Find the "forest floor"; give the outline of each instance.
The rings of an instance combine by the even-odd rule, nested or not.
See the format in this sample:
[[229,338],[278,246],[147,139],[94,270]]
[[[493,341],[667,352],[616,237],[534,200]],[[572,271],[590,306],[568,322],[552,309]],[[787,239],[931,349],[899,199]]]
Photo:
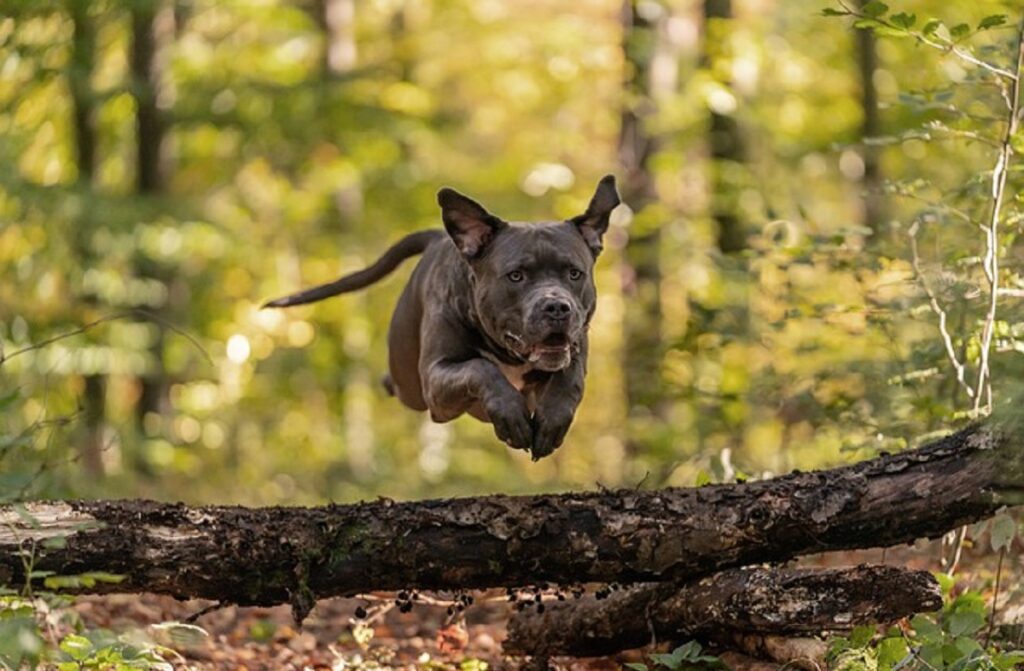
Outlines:
[[[294,624],[289,606],[262,608],[228,606],[211,610],[197,617],[194,624],[206,631],[152,627],[170,621],[185,621],[213,604],[201,601],[181,601],[159,595],[114,595],[77,598],[73,608],[87,628],[127,632],[166,645],[181,654],[174,665],[180,669],[249,671],[294,670],[334,671],[342,669],[453,669],[479,671],[519,667],[519,662],[502,656],[501,643],[505,635],[505,622],[514,610],[503,589],[476,595],[474,603],[460,616],[450,617],[447,606],[417,602],[409,613],[394,606],[394,595],[376,595],[366,599],[322,599],[300,628]],[[828,554],[805,559],[803,565],[827,565],[881,563],[935,570],[939,547],[937,543],[921,543],[893,549]],[[965,585],[983,589],[992,581],[993,569],[987,556],[967,550],[959,576]],[[633,651],[613,657],[560,661],[558,668],[577,671],[620,669],[625,662],[641,661],[641,651]],[[1004,580],[1002,610],[1012,620],[1019,619],[1020,605],[1019,567],[1006,567],[1013,580]],[[364,619],[356,616],[360,609],[367,609]]]
[[[320,601],[301,627],[296,627],[289,606],[266,608],[227,606],[202,615],[195,621],[208,635],[170,630],[169,635],[149,626],[172,621],[183,621],[211,605],[203,601],[180,601],[161,595],[116,595],[80,597],[73,607],[88,628],[100,628],[120,632],[132,632],[174,649],[182,656],[178,661],[181,669],[250,671],[291,670],[335,671],[342,669],[458,669],[462,671],[483,671],[519,665],[502,657],[501,645],[508,616],[514,612],[503,591],[476,595],[476,602],[454,623],[443,606],[417,603],[410,612],[400,612],[390,599],[373,600],[332,598]],[[624,661],[639,661],[641,654],[634,652],[617,657],[576,661],[563,667],[581,671],[619,669]],[[356,617],[356,610],[370,603],[370,615],[365,621]],[[375,619],[374,607],[388,610]]]

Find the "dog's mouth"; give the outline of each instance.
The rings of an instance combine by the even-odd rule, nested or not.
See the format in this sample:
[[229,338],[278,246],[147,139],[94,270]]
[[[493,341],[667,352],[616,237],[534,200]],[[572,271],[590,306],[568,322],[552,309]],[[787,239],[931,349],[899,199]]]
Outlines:
[[506,332],[505,341],[507,345],[539,370],[553,371],[560,370],[568,366],[572,358],[573,344],[569,334],[564,332],[551,332],[538,342],[530,344],[523,337],[511,332]]
[[570,341],[568,337],[565,333],[551,333],[539,343],[533,346],[532,350],[544,352],[547,351],[562,351],[570,347]]

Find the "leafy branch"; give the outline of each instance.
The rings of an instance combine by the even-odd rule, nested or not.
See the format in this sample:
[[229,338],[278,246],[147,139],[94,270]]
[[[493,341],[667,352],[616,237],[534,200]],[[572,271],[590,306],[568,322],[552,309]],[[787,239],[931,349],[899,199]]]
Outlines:
[[919,29],[914,29],[917,19],[916,15],[902,12],[887,16],[889,6],[878,0],[871,0],[858,10],[839,0],[840,10],[826,7],[821,13],[826,16],[846,16],[854,18],[853,27],[864,29],[869,29],[880,35],[901,38],[912,37],[920,43],[944,53],[951,54],[994,75],[1011,81],[1018,78],[1019,73],[1002,68],[979,58],[962,46],[961,42],[974,34],[1004,25],[1007,17],[1003,15],[991,15],[982,19],[974,31],[967,23],[961,23],[949,28],[939,19],[930,19]]

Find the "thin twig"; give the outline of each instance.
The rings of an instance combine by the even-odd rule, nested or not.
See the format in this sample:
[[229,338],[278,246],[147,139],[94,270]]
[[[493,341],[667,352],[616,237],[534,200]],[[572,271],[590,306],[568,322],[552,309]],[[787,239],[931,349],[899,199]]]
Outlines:
[[1011,159],[1013,155],[1012,140],[1017,130],[1020,104],[1020,80],[1024,65],[1024,20],[1019,28],[1016,68],[1011,87],[1006,97],[1007,109],[1006,127],[995,168],[992,175],[992,207],[988,226],[986,230],[986,253],[984,265],[986,276],[989,282],[989,305],[983,328],[977,383],[975,387],[978,393],[974,398],[974,410],[976,414],[980,409],[984,390],[986,414],[992,411],[992,390],[990,366],[990,356],[992,340],[994,334],[998,303],[999,261],[999,249],[998,230],[1001,210]]
[[975,391],[966,380],[966,368],[959,359],[947,325],[948,317],[947,313],[940,304],[935,293],[921,267],[917,243],[917,235],[920,223],[915,221],[907,232],[910,239],[912,256],[912,265],[928,298],[931,309],[936,315],[939,321],[938,327],[944,344],[947,356],[956,373],[956,380],[964,390],[969,398],[975,398]]
[[213,604],[209,605],[186,617],[183,622],[187,624],[193,624],[201,617],[215,611],[233,605],[229,602],[225,601],[218,601]]
[[134,317],[142,317],[158,323],[188,340],[204,357],[210,364],[214,363],[210,354],[197,339],[186,331],[163,318],[148,311],[137,308],[121,312],[106,315],[67,332],[57,335],[15,351],[7,356],[0,349],[0,365],[22,354],[42,348],[54,343],[86,332],[104,323]]
[[997,566],[994,593],[992,601],[992,606],[989,625],[986,635],[984,646],[987,649],[991,640],[995,624],[997,611],[997,604],[999,596],[1002,568],[1006,549],[1005,545],[1000,548]]

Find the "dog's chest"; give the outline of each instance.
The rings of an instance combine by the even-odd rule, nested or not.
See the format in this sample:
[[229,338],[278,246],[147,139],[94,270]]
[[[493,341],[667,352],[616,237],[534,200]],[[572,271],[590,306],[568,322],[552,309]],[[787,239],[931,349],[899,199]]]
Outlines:
[[514,364],[509,364],[499,361],[491,352],[481,351],[480,355],[495,364],[510,384],[518,390],[522,391],[526,385],[525,376],[533,370],[534,366],[530,363]]

